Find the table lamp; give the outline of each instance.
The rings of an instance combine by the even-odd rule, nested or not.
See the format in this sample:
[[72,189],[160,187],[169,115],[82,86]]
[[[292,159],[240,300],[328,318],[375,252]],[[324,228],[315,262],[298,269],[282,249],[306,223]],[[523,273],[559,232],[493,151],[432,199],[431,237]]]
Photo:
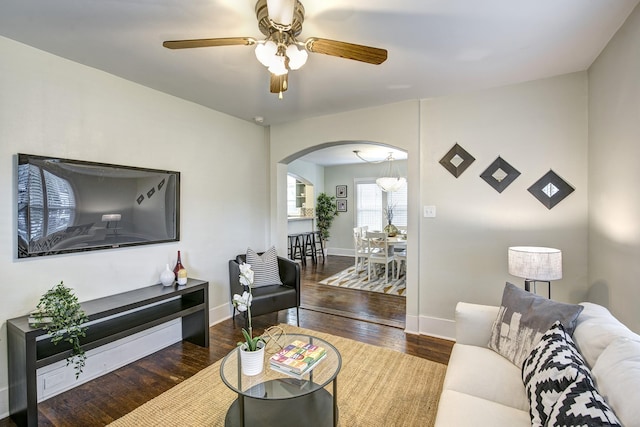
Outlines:
[[558,280],[562,278],[562,255],[561,250],[552,248],[524,246],[508,247],[508,266],[509,274],[525,279],[525,290],[530,292],[530,286],[533,282],[535,294],[535,286],[537,281],[548,282],[549,300],[551,297],[551,280]]

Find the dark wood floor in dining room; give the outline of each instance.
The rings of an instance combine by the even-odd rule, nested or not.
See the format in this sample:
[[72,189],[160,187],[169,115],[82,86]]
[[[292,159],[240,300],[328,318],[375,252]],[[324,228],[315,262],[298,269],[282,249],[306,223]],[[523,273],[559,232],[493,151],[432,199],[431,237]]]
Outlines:
[[[242,320],[239,316],[235,324],[231,318],[210,327],[210,348],[203,348],[187,342],[175,344],[153,354],[47,400],[39,404],[39,426],[103,426],[124,415],[220,359],[233,349],[241,338]],[[309,261],[302,269],[302,300],[300,312],[300,326],[306,328],[341,336],[447,364],[453,343],[446,340],[404,333],[405,298],[397,296],[319,285],[319,281],[346,268],[353,263],[353,257],[328,256],[325,263],[313,264]],[[275,314],[269,314],[254,318],[254,328],[258,333],[270,326],[280,323],[296,324],[295,308]],[[16,426],[9,418],[0,420],[0,427]]]

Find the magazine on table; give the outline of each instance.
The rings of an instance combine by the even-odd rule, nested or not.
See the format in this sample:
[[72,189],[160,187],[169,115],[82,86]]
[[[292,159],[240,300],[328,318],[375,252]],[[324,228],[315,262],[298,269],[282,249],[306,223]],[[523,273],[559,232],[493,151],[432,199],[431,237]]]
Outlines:
[[295,340],[277,353],[271,356],[270,361],[270,366],[276,370],[285,373],[301,376],[313,369],[326,355],[326,349],[300,340]]

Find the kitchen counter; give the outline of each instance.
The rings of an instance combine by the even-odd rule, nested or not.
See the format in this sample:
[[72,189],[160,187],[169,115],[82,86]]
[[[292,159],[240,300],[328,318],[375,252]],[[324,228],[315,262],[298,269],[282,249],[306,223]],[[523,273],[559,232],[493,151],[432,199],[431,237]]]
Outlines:
[[315,231],[315,217],[291,216],[288,219],[288,234],[293,234],[307,232]]

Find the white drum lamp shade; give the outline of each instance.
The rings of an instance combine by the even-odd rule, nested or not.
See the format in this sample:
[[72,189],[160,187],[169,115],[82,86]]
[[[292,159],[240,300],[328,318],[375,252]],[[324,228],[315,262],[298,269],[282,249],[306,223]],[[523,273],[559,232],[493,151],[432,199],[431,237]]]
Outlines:
[[524,246],[508,247],[508,266],[509,274],[532,281],[547,281],[558,280],[562,278],[562,255],[561,250],[553,248]]

